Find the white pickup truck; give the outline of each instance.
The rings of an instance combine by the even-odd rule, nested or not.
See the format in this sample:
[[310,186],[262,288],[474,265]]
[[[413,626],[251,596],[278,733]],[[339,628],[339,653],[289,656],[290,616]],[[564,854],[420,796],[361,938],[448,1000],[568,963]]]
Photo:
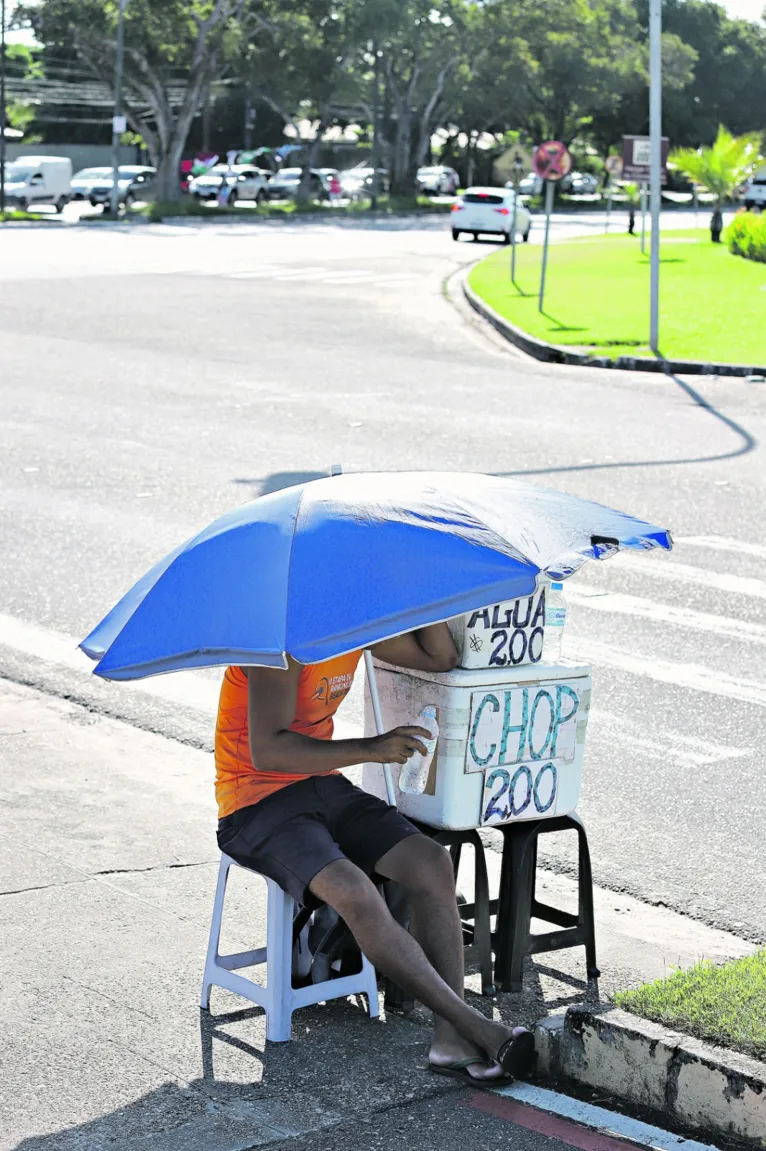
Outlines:
[[749,209],[756,207],[763,210],[766,209],[766,166],[756,172],[746,185],[743,195],[744,206]]

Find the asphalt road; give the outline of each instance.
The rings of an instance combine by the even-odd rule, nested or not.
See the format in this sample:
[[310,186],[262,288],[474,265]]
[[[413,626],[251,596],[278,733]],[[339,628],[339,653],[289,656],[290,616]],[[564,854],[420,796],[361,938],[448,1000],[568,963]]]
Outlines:
[[[597,880],[760,940],[766,920],[766,863],[761,826],[764,792],[763,714],[766,703],[766,618],[763,436],[766,386],[739,380],[695,380],[544,366],[508,351],[463,317],[445,297],[442,281],[490,247],[450,240],[447,219],[374,223],[340,219],[328,222],[20,228],[3,232],[0,271],[0,588],[0,672],[202,745],[210,743],[211,679],[167,680],[147,693],[88,682],[71,648],[140,574],[165,551],[220,512],[264,491],[317,474],[339,460],[346,470],[423,468],[470,469],[520,476],[625,509],[671,528],[678,543],[673,555],[622,557],[585,570],[573,583],[567,651],[594,663],[594,699],[581,812],[588,825]],[[598,226],[591,219],[556,223],[558,237]]]

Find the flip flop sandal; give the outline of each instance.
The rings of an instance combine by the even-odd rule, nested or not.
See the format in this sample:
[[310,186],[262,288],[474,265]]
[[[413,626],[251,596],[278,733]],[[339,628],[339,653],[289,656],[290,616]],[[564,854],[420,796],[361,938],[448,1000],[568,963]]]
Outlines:
[[478,1078],[471,1076],[467,1069],[473,1065],[486,1065],[487,1059],[476,1056],[462,1059],[446,1065],[440,1066],[429,1062],[428,1066],[433,1073],[458,1080],[474,1088],[481,1090],[492,1090],[502,1086],[506,1086],[513,1081],[509,1075],[498,1076],[493,1078]]
[[533,1033],[522,1027],[518,1027],[513,1030],[512,1038],[506,1041],[498,1052],[496,1060],[507,1074],[513,1077],[520,1077],[531,1069],[536,1059],[535,1042]]

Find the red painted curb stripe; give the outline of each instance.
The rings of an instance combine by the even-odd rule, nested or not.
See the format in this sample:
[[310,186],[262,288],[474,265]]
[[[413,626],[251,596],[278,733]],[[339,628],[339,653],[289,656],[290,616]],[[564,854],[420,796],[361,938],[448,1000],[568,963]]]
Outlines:
[[621,1138],[609,1136],[580,1125],[574,1121],[532,1108],[513,1099],[484,1092],[476,1092],[466,1101],[466,1105],[495,1117],[558,1140],[584,1151],[624,1151],[633,1144]]

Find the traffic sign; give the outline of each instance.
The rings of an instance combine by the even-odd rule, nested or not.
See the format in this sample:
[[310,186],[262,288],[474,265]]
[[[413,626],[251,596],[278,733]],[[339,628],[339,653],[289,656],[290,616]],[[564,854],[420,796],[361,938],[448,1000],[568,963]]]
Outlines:
[[[623,179],[638,183],[648,183],[650,178],[651,158],[650,138],[639,136],[623,136]],[[667,181],[667,160],[669,148],[669,140],[666,136],[661,138],[661,181],[664,185]]]
[[503,153],[494,163],[494,171],[496,179],[503,183],[509,180],[516,182],[532,170],[532,155],[519,144],[514,144]]
[[533,156],[533,166],[536,174],[545,180],[554,182],[560,180],[569,173],[572,167],[572,158],[565,145],[558,141],[548,141],[538,146],[535,150]]
[[609,176],[613,178],[618,178],[622,175],[623,169],[623,158],[617,155],[609,155],[605,162],[605,168]]

